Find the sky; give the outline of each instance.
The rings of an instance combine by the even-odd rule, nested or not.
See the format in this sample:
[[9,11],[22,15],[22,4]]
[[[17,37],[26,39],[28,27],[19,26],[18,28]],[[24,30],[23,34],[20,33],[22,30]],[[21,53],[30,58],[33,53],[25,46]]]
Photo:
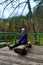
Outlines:
[[[11,14],[14,9],[14,8],[11,7],[11,4],[5,9],[4,14],[4,18],[8,18],[10,14]],[[13,14],[12,13],[11,18],[12,16],[16,16],[20,15],[23,9],[23,6],[26,4],[24,4],[20,6],[18,11],[18,7]],[[4,5],[0,5],[0,18],[3,18],[3,10],[5,6],[7,3],[2,4]],[[37,4],[32,0],[30,0],[31,8],[33,12],[33,9]],[[28,12],[28,7],[27,5],[22,15],[24,15],[25,16]],[[20,0],[20,2],[24,2],[26,0]],[[0,0],[0,2],[3,2],[5,0]],[[18,3],[17,1],[15,4],[15,7]]]

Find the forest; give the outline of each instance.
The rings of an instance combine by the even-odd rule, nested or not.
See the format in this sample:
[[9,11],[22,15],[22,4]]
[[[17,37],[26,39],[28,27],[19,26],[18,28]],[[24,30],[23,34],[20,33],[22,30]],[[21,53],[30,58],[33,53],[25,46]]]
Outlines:
[[[3,18],[4,19],[0,18],[0,32],[20,32],[21,30],[21,28],[25,27],[28,33],[43,33],[43,0],[33,0],[37,3],[38,1],[38,4],[33,8],[33,12],[31,9],[31,7],[30,0],[27,0],[27,1],[19,3],[18,4],[14,9],[14,10],[7,19]],[[15,11],[17,7],[20,7],[18,6],[24,3],[26,3],[28,6],[29,11],[24,17],[22,14],[24,10],[26,5],[24,7],[22,12],[20,16],[14,16],[10,17],[14,11]],[[0,39],[2,39],[3,37],[4,40],[4,36],[6,39],[6,36],[9,38],[7,39],[12,38],[14,37],[14,35],[10,35],[10,38],[9,35],[7,35],[5,36],[3,33],[1,36],[0,34]],[[10,2],[8,3],[7,4],[4,8],[3,10],[3,14],[5,10],[8,5],[11,4],[12,4],[12,7],[15,6],[11,3],[14,1],[12,0],[13,1],[10,0]],[[37,35],[34,35],[34,39],[37,40]],[[3,1],[5,2],[0,3],[1,4],[6,3],[8,0]],[[20,0],[18,0],[18,1],[19,1]],[[2,37],[2,38],[1,38],[1,37]]]
[[[26,28],[28,32],[32,32],[31,28],[30,30],[31,25],[30,20],[30,15],[31,15],[29,11],[26,16],[21,16],[23,15],[18,16],[14,16],[10,18],[5,19],[1,19],[0,17],[0,31],[4,32],[7,31],[5,32],[10,32],[13,31],[11,32],[19,31],[22,27],[26,27]],[[35,7],[34,8],[32,14],[32,19],[35,25],[35,29],[37,33],[38,32],[43,33],[43,0],[38,0],[40,1],[39,4]],[[37,0],[34,1],[36,2]]]

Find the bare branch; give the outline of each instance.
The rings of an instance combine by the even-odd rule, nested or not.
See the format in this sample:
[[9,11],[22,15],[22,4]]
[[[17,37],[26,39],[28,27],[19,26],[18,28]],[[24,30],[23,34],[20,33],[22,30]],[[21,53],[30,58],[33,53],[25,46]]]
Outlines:
[[[14,1],[11,0],[9,1],[15,2],[17,1],[12,0]],[[10,3],[13,8],[14,8],[12,3]]]
[[3,10],[3,14],[4,16],[4,12],[7,6],[13,2],[15,0],[10,1],[4,8]]
[[26,3],[22,11],[21,15],[22,15],[27,4],[28,3]]
[[0,3],[1,4],[2,4],[8,1],[9,0],[6,0]]
[[[18,9],[16,13],[14,14],[17,15],[19,9],[19,5],[18,8]],[[20,2],[20,0],[16,0],[18,1],[19,4]]]
[[[17,15],[19,9],[19,5],[18,8],[18,9],[15,15]],[[18,0],[18,3],[20,3],[20,0]]]
[[19,6],[22,4],[27,3],[27,1],[20,3],[15,7],[13,11],[9,16],[8,19],[10,17],[17,8]]
[[10,2],[4,7],[3,12],[3,14],[6,8],[11,2]]

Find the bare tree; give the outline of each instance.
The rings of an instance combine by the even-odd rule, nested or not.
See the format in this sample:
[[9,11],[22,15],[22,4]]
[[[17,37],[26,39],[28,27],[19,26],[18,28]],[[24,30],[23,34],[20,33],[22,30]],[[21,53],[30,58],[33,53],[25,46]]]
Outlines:
[[[35,32],[36,34],[35,27],[35,26],[32,19],[32,13],[31,9],[30,0],[24,1],[25,2],[20,2],[20,0],[5,0],[5,1],[0,3],[1,4],[6,3],[7,1],[7,3],[3,10],[3,15],[5,10],[9,5],[10,3],[12,7],[13,8],[13,12],[9,15],[9,18],[13,13],[14,11],[15,13],[15,11],[18,7],[18,10],[21,4],[25,4],[26,5],[22,7],[24,7],[21,13],[21,15],[22,15],[27,5],[28,5],[28,7],[30,15],[30,23],[31,23],[30,27],[32,28],[34,34]],[[34,35],[34,39],[37,40],[37,37],[35,33]],[[16,4],[17,3],[18,1],[18,4]],[[15,3],[16,5],[15,7]],[[35,43],[37,43],[36,41]]]

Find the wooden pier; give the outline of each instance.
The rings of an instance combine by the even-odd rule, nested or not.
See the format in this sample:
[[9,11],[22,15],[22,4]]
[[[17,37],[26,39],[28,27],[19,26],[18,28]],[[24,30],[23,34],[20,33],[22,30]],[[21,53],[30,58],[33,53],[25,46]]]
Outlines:
[[28,51],[27,55],[23,56],[15,53],[13,50],[9,50],[8,47],[1,48],[0,51],[0,65],[43,65],[43,46],[32,46],[32,48],[28,50]]

